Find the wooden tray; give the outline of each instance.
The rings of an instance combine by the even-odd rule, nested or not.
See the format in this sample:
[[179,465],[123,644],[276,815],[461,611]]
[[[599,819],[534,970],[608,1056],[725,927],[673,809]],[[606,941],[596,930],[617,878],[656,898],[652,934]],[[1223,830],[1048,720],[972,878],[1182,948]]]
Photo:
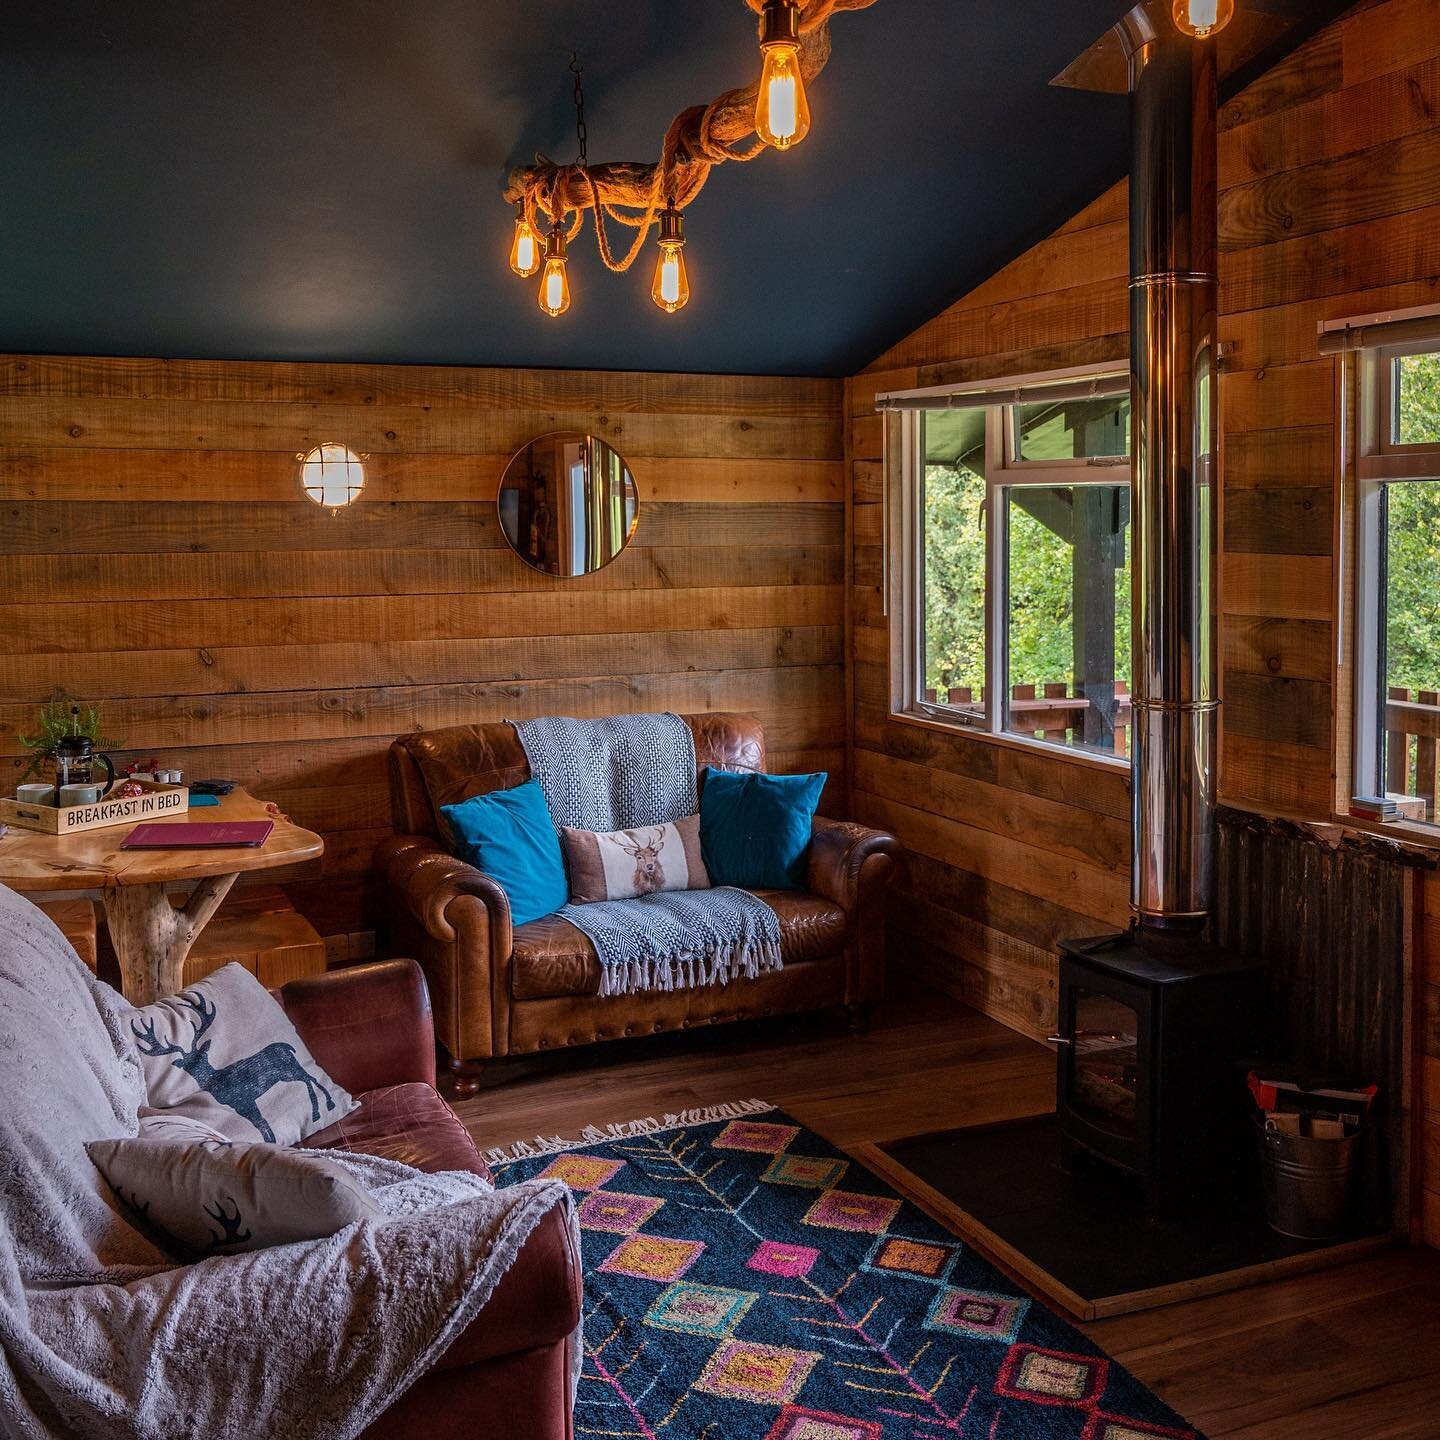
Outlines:
[[62,835],[148,820],[182,817],[189,808],[189,791],[187,786],[149,785],[143,795],[124,798],[106,797],[92,805],[61,807],[27,804],[11,798],[0,798],[0,823],[53,835]]

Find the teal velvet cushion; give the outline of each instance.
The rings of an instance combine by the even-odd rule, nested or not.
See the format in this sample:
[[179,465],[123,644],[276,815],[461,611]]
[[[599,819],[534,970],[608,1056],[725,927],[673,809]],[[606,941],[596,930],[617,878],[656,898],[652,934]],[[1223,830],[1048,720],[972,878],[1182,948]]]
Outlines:
[[784,776],[733,773],[706,767],[701,800],[701,851],[712,884],[751,888],[797,889],[804,888],[813,817],[827,778],[826,773]]
[[442,806],[440,811],[450,829],[456,854],[500,883],[510,899],[513,925],[521,925],[556,912],[569,901],[569,892],[559,837],[538,782],[532,780],[515,787],[472,798],[458,804]]

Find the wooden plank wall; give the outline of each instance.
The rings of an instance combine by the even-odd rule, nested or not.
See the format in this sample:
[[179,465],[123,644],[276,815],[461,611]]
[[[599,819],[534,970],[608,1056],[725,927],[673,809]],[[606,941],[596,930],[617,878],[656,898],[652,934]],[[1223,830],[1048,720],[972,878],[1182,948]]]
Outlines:
[[[1335,361],[1316,357],[1317,321],[1440,300],[1440,30],[1434,0],[1364,0],[1223,108],[1220,146],[1221,338],[1233,346],[1220,387],[1224,477],[1222,797],[1233,803],[1329,819],[1332,810],[1335,635]],[[872,407],[876,392],[1127,358],[1126,191],[1122,185],[877,360],[849,385],[854,515],[854,787],[859,817],[893,826],[919,857],[894,911],[898,955],[994,1016],[1039,1035],[1054,1024],[1054,938],[1125,921],[1128,890],[1127,782],[1115,772],[888,719],[888,628],[881,614],[881,424]]]
[[[107,726],[133,754],[158,753],[192,774],[236,777],[326,837],[326,859],[292,890],[327,935],[365,928],[362,884],[373,848],[390,826],[383,752],[397,732],[545,713],[591,714],[630,709],[754,709],[767,724],[775,769],[829,769],[844,789],[844,471],[840,381],[349,365],[226,363],[0,357],[0,766],[18,767],[16,733],[55,686],[103,704]],[[561,581],[533,573],[506,548],[494,511],[498,478],[509,454],[538,434],[575,427],[604,435],[632,465],[642,497],[638,534],[623,556],[596,576]],[[299,492],[296,452],[333,439],[369,455],[363,499],[333,517]]]

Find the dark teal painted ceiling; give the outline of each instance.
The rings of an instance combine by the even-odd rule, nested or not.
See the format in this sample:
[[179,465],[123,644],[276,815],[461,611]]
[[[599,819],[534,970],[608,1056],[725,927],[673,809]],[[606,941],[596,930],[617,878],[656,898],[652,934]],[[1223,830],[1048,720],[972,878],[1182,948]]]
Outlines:
[[499,197],[506,169],[538,149],[565,160],[575,154],[567,54],[582,53],[591,160],[652,158],[673,112],[752,78],[759,67],[752,16],[738,0],[35,0],[0,5],[0,349],[38,352],[460,363],[771,373],[849,374],[1091,199],[1125,170],[1125,100],[1051,88],[1047,82],[1127,8],[1125,0],[884,0],[833,22],[833,60],[812,91],[815,130],[796,151],[718,169],[687,216],[693,303],[671,318],[649,303],[650,263],[619,277],[604,272],[588,235],[573,253],[574,308],[551,321],[504,262],[512,215]]

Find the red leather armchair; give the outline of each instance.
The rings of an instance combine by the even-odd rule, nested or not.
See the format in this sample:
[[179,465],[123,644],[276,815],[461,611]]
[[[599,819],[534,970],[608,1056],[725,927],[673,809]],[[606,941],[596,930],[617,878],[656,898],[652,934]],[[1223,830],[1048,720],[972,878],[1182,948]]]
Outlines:
[[[429,1440],[458,1440],[482,1434],[492,1440],[574,1440],[570,1400],[571,1346],[581,1307],[583,1273],[562,1212],[554,1208],[543,1218],[487,1305],[436,1364],[363,1433],[367,1440],[396,1440],[423,1435]],[[413,960],[392,960],[295,981],[277,993],[288,1016],[322,1067],[362,1103],[356,1113],[304,1141],[307,1148],[345,1148],[403,1161],[425,1171],[466,1170],[488,1178],[488,1169],[463,1125],[435,1089],[435,1040],[425,977]]]
[[[508,897],[494,880],[447,851],[438,815],[439,807],[525,782],[529,764],[512,725],[457,726],[399,738],[388,753],[395,832],[375,853],[376,879],[384,899],[392,948],[419,958],[434,996],[439,1037],[449,1054],[460,1094],[475,1090],[477,1072],[489,1058],[565,1048],[620,1037],[838,1006],[848,1006],[856,1022],[883,992],[885,895],[900,849],[894,836],[855,824],[815,820],[806,891],[757,891],[780,915],[783,970],[725,986],[600,998],[600,964],[588,937],[557,915],[514,927]],[[681,716],[692,730],[698,765],[764,772],[764,731],[755,717],[736,712]]]

